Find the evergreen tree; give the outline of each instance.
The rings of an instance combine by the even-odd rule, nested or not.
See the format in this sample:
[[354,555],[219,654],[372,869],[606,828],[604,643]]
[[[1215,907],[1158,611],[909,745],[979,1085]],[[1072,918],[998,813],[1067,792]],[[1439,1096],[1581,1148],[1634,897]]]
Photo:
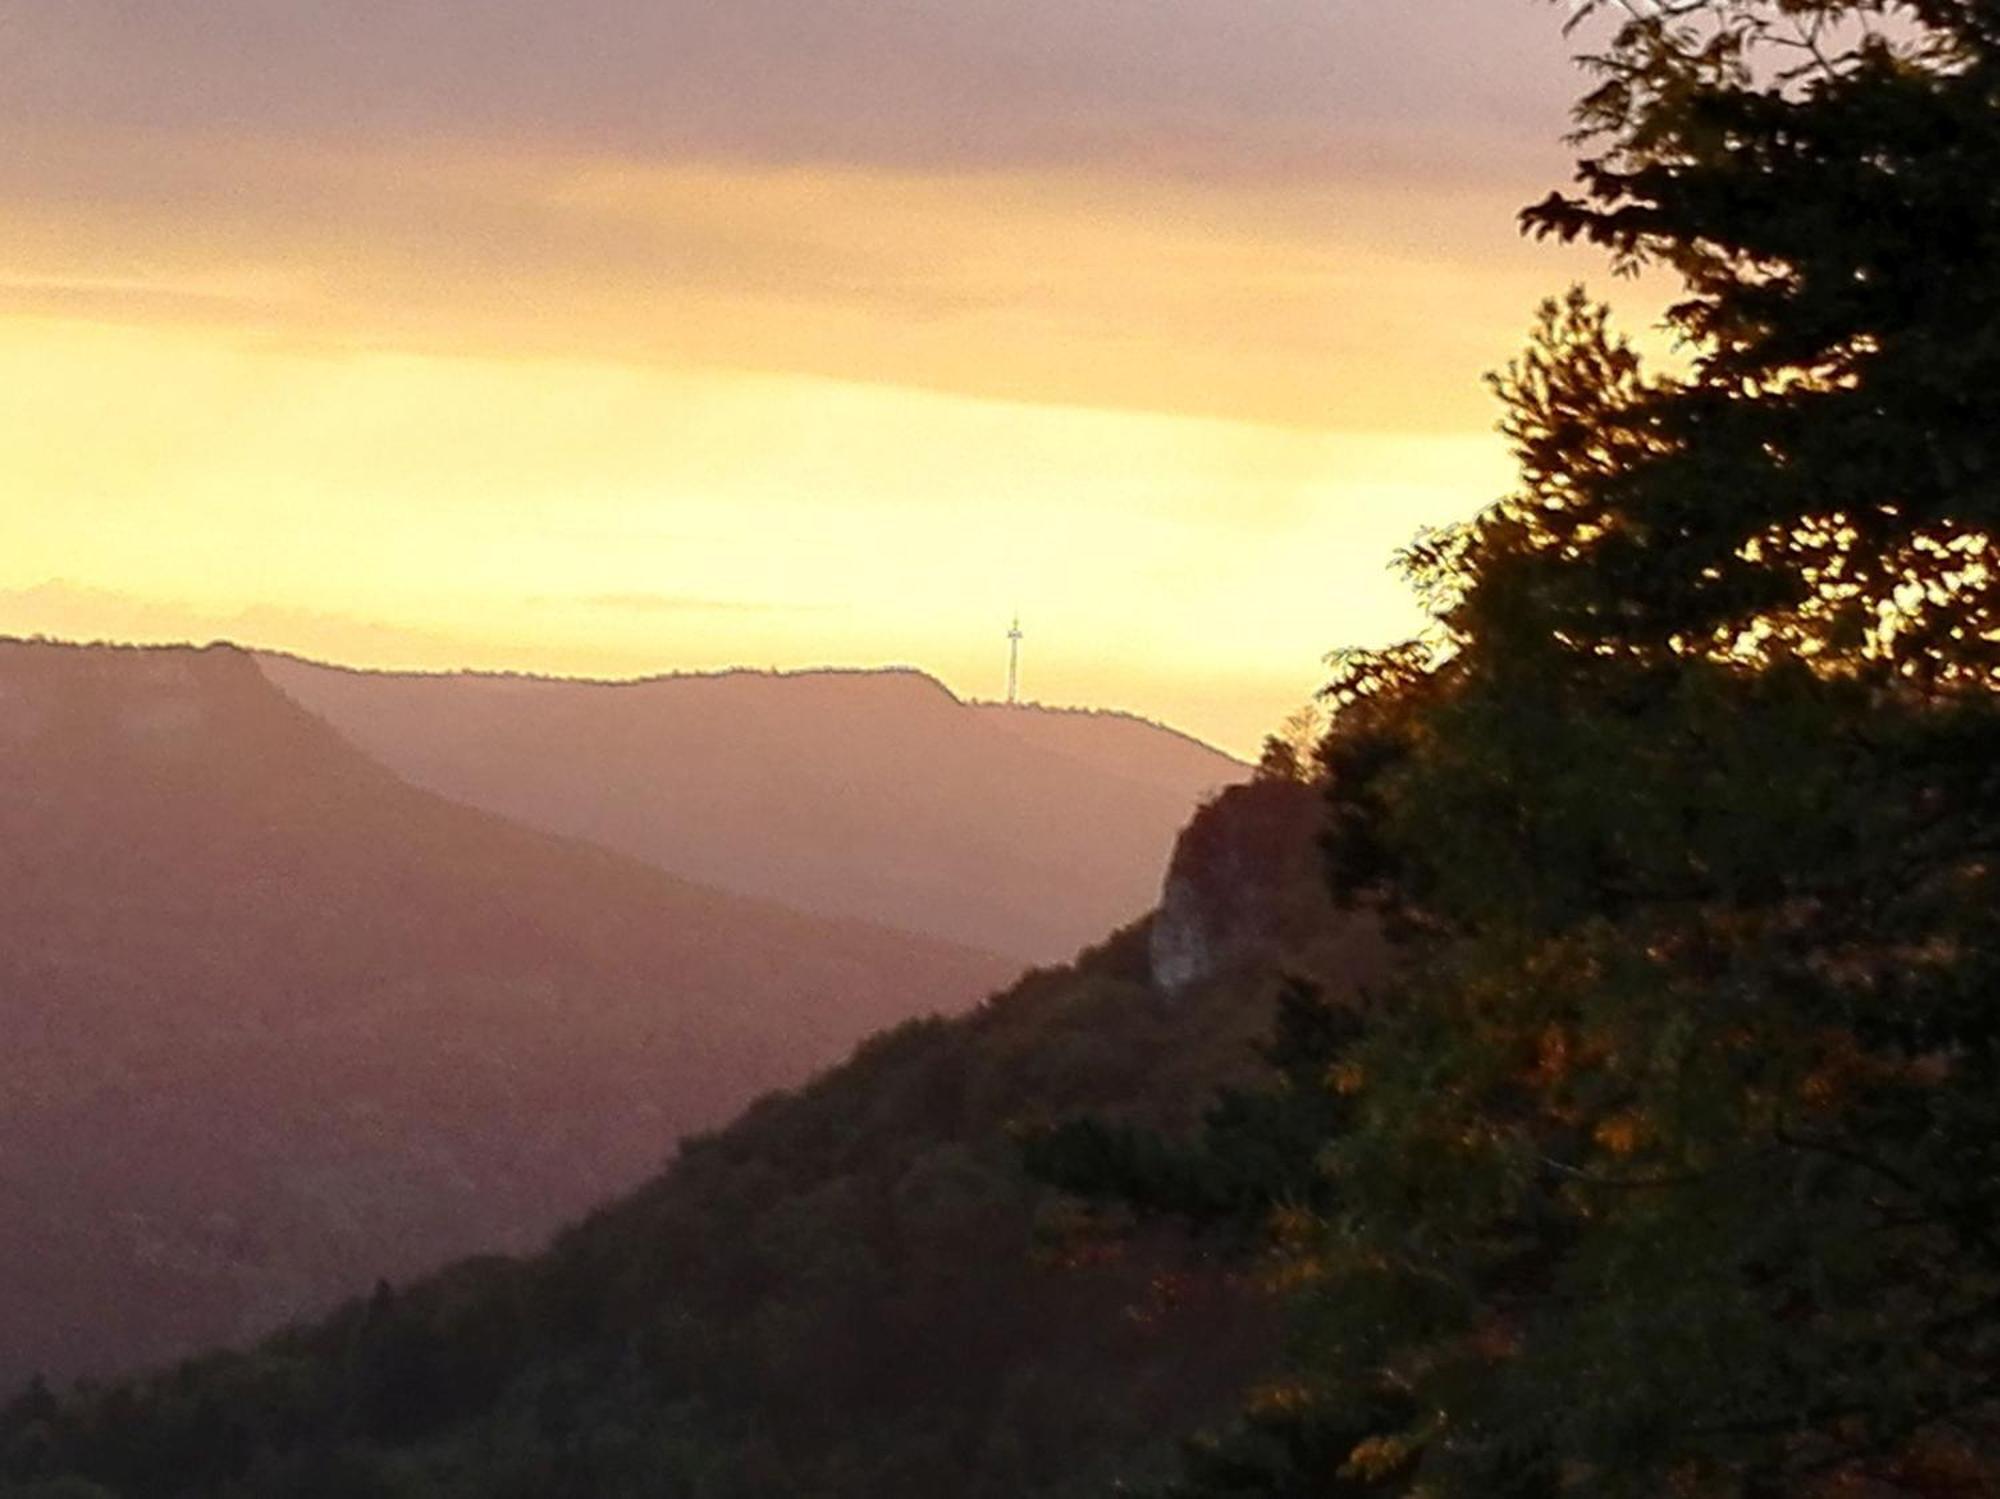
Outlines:
[[1403,941],[1401,976],[1321,1085],[1347,1104],[1316,1155],[1324,1190],[1302,1230],[1295,1195],[1276,1216],[1299,1301],[1295,1359],[1233,1439],[1197,1452],[1188,1493],[1273,1495],[1364,1488],[1426,1495],[1988,1493],[2000,1484],[2000,670],[2000,7],[1996,0],[1688,0],[1619,9],[1579,115],[1583,190],[1528,211],[1529,230],[1601,243],[1626,267],[1666,267],[1687,289],[1670,318],[1689,358],[1681,373],[1652,373],[1581,292],[1547,307],[1529,351],[1496,382],[1523,474],[1519,492],[1466,528],[1420,541],[1407,560],[1437,619],[1433,639],[1341,663],[1329,740],[1332,863],[1343,898],[1382,909]]

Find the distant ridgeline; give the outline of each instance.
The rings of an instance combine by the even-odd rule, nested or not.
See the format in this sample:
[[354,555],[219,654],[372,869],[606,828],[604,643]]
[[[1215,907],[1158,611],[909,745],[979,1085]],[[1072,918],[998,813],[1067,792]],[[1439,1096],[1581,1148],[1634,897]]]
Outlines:
[[1035,963],[1058,962],[1152,907],[1175,835],[1201,800],[1248,775],[1248,767],[1184,735],[1129,715],[962,703],[937,681],[916,671],[726,672],[611,684],[475,674],[407,675],[347,671],[269,655],[257,658],[270,680],[373,758],[420,787],[549,832],[587,839],[685,878],[824,915],[858,918]]
[[[333,1316],[239,1354],[217,1354],[156,1375],[61,1393],[34,1386],[0,1418],[0,1467],[17,1496],[481,1496],[625,1496],[1073,1499],[1170,1473],[1178,1435],[1227,1411],[1276,1347],[1276,1322],[1257,1291],[1214,1250],[1163,1229],[1104,1238],[1021,1169],[1020,1130],[1086,1112],[1181,1131],[1218,1087],[1262,1075],[1252,1043],[1269,1029],[1280,973],[1310,969],[1343,994],[1379,970],[1383,952],[1373,927],[1330,910],[1311,855],[1316,799],[1301,788],[1263,783],[1227,793],[1203,815],[1174,860],[1179,935],[1161,945],[1143,921],[1065,967],[1037,972],[967,1016],[903,1024],[799,1092],[767,1098],[724,1132],[690,1141],[664,1175],[525,1260],[480,1259],[411,1285],[379,1288]],[[1297,931],[1241,921],[1242,905],[1209,901],[1224,877],[1309,918]]]

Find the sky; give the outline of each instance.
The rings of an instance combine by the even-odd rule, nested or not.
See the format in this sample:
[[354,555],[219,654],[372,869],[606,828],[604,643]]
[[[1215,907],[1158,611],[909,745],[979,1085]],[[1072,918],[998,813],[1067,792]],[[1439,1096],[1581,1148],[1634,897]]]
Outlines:
[[1579,89],[1557,7],[1537,0],[336,0],[14,0],[0,23],[0,633],[150,640],[230,638],[352,664],[621,676],[727,667],[916,664],[971,698],[1003,690],[1009,620],[1023,619],[1025,696],[1147,713],[1245,754],[1320,684],[1329,650],[1402,638],[1418,621],[1390,560],[1420,528],[1469,516],[1506,490],[1510,471],[1481,376],[1516,351],[1538,300],[1601,266],[1516,235],[1516,211],[1568,179],[1567,106]]

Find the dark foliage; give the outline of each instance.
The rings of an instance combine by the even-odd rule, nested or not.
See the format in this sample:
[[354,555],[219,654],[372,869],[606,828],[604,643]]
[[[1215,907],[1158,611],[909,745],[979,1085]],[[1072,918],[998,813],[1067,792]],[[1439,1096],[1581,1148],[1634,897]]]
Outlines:
[[[1583,193],[1532,209],[1526,223],[1680,275],[1687,370],[1653,375],[1581,293],[1547,308],[1528,353],[1496,382],[1523,471],[1521,491],[1467,528],[1419,542],[1408,562],[1437,619],[1432,639],[1341,661],[1328,740],[1329,858],[1341,898],[1384,911],[1403,944],[1398,974],[1320,1085],[1341,1101],[1313,1153],[1320,1181],[1265,1196],[1272,1248],[1296,1285],[1292,1355],[1228,1440],[1196,1449],[1183,1493],[1205,1496],[1383,1490],[1430,1497],[1984,1495],[2000,1484],[2000,762],[2000,11],[1988,0],[1684,0],[1619,8],[1583,110]],[[1095,1189],[1212,1212],[1168,1148],[1127,1140],[1100,1155]],[[1225,1201],[1233,1217],[1255,1217],[1255,1193]]]
[[1277,1075],[1278,1087],[1228,1089],[1206,1113],[1198,1146],[1182,1147],[1143,1127],[1091,1117],[1068,1120],[1024,1140],[1024,1160],[1032,1175],[1088,1203],[1120,1205],[1253,1237],[1265,1228],[1275,1205],[1317,1212],[1332,1206],[1317,1158],[1328,1137],[1350,1126],[1348,1102],[1325,1082],[1345,1046],[1360,1036],[1360,1024],[1353,1009],[1330,1006],[1312,986],[1295,981],[1281,994],[1276,1038],[1258,1049]]

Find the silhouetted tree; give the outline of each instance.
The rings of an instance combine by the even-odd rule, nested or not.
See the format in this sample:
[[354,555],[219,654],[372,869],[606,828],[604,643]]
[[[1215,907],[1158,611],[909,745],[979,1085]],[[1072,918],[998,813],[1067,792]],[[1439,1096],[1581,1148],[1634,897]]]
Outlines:
[[[1546,307],[1528,352],[1496,381],[1523,474],[1519,492],[1468,527],[1422,539],[1407,560],[1436,617],[1433,638],[1390,653],[1346,657],[1333,688],[1330,855],[1345,899],[1384,910],[1405,942],[1399,979],[1322,1085],[1350,1104],[1315,1154],[1327,1208],[1272,1217],[1299,1296],[1295,1360],[1232,1441],[1197,1454],[1189,1493],[1285,1495],[1347,1482],[1428,1495],[1987,1493],[2000,1478],[2000,639],[2000,12],[1995,0],[1692,0],[1625,8],[1595,62],[1601,83],[1581,105],[1582,192],[1531,209],[1526,224],[1680,276],[1684,372],[1652,373],[1581,292]],[[1151,1157],[1128,1144],[1122,1162],[1142,1201]]]

